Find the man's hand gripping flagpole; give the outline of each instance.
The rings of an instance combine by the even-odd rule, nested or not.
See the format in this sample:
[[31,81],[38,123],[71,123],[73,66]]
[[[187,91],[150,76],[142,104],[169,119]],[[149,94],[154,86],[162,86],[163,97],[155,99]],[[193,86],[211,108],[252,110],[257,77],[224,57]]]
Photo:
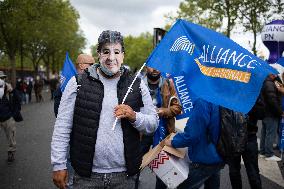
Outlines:
[[[124,104],[127,97],[130,92],[131,92],[132,88],[132,87],[138,76],[141,72],[144,67],[145,67],[146,63],[146,61],[139,70],[136,75],[131,84],[128,88],[127,92],[124,97],[122,103],[123,104]],[[114,130],[118,120],[117,116],[112,127],[112,130]]]

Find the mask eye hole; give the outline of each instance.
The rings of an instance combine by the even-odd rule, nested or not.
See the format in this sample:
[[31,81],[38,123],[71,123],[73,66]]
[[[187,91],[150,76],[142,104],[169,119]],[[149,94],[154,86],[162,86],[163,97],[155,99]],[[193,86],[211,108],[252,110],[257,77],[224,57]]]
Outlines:
[[103,51],[102,49],[102,54],[105,55],[109,55],[110,53],[110,51],[106,49],[104,49]]
[[115,50],[114,54],[115,53],[116,54],[120,54],[121,52],[119,50]]

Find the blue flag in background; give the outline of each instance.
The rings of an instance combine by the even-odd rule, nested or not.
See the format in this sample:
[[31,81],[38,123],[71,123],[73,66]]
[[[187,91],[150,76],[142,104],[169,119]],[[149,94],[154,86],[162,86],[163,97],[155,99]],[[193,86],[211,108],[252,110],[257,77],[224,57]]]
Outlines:
[[66,52],[66,56],[63,67],[60,78],[60,84],[61,92],[63,92],[68,82],[71,78],[77,74],[77,73],[76,69],[74,65],[69,57],[68,52]]
[[264,61],[256,57],[233,41],[221,34],[198,25],[182,20],[178,20],[154,50],[146,62],[147,66],[154,68],[162,72],[164,76],[170,76],[174,81],[179,98],[183,108],[184,113],[190,112],[191,98],[191,93],[205,100],[240,112],[247,113],[253,106],[257,98],[264,80],[270,72],[277,74],[277,71],[275,70]]

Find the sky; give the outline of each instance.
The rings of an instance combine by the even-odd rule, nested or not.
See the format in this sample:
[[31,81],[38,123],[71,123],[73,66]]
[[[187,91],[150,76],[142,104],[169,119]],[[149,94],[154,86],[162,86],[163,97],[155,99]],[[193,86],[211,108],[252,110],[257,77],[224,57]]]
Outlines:
[[105,30],[113,30],[120,31],[124,37],[125,36],[130,35],[137,36],[143,32],[147,32],[153,33],[153,28],[164,28],[167,19],[163,16],[170,12],[175,13],[179,6],[181,0],[103,0],[71,0],[70,2],[79,13],[80,15],[79,24],[87,40],[87,43],[85,51],[86,53],[90,53],[89,47],[96,44],[100,33]]
[[[84,52],[90,54],[90,46],[96,44],[100,33],[105,30],[113,30],[120,31],[123,36],[132,35],[137,36],[143,32],[148,32],[153,33],[153,28],[159,27],[163,28],[167,21],[164,15],[170,13],[175,14],[178,9],[179,5],[182,0],[103,0],[70,0],[73,7],[78,11],[80,16],[79,23],[80,27],[84,34],[87,40],[87,44]],[[251,50],[252,44],[253,35],[249,34],[245,34],[236,32],[232,34],[231,38],[246,49]],[[263,44],[259,35],[257,39],[257,49],[259,49],[266,59],[268,57],[269,51]]]

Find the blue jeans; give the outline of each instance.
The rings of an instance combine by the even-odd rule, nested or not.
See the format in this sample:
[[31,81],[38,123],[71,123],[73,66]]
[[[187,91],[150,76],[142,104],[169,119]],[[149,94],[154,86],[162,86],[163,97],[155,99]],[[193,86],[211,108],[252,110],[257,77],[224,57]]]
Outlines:
[[189,165],[189,174],[187,179],[176,188],[181,189],[199,189],[204,183],[204,189],[219,189],[220,187],[220,170],[225,166],[222,163],[213,165],[208,165],[191,163]]
[[71,165],[70,157],[68,157],[67,160],[67,165],[66,163],[67,167],[68,177],[67,185],[67,189],[73,189],[73,184],[74,170],[72,166]]
[[258,153],[257,138],[256,134],[251,134],[249,135],[248,136],[248,141],[245,150],[242,154],[233,157],[232,159],[228,160],[230,178],[232,189],[241,189],[242,187],[242,182],[240,170],[241,168],[240,162],[241,164],[241,156],[242,156],[245,166],[251,189],[261,189],[261,181],[259,172],[258,161]]
[[279,120],[278,118],[270,117],[265,117],[262,122],[261,138],[260,143],[260,152],[261,154],[267,156],[265,157],[270,157],[274,155],[273,148],[273,143],[275,139],[277,133],[277,129],[279,124]]

